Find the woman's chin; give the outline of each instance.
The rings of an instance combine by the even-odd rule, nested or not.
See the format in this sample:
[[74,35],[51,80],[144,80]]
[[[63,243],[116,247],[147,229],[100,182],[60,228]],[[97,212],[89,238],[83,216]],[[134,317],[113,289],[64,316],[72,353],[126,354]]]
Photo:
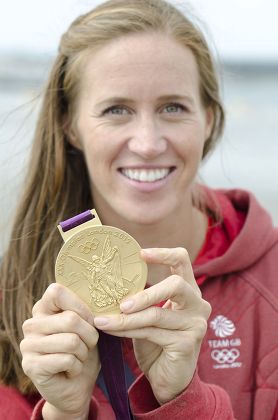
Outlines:
[[139,204],[136,208],[131,208],[127,211],[124,211],[123,218],[130,223],[133,223],[137,225],[145,226],[156,225],[166,220],[165,218],[169,217],[171,213],[168,209],[159,207]]

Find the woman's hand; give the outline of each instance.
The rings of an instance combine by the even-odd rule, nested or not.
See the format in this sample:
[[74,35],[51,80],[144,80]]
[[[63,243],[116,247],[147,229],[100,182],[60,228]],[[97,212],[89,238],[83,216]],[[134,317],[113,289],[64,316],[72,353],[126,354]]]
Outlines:
[[20,346],[23,358],[22,362],[23,370],[30,378],[40,393],[47,402],[44,406],[43,413],[45,419],[52,418],[56,419],[87,418],[93,388],[99,372],[100,366],[97,348],[98,332],[93,326],[93,316],[88,307],[72,292],[64,286],[54,283],[49,286],[41,299],[33,306],[33,317],[24,322],[23,327],[24,338]]
[[[155,248],[142,251],[142,258],[148,263],[162,264],[170,266],[172,275],[159,283],[138,293],[128,300],[121,304],[122,314],[101,318],[95,318],[95,325],[106,332],[117,336],[133,338],[135,354],[140,367],[148,379],[158,401],[162,404],[176,397],[189,385],[195,371],[202,340],[206,332],[207,322],[211,309],[209,303],[203,300],[199,289],[196,283],[189,257],[185,249],[181,248],[170,249]],[[166,300],[163,307],[152,306]]]

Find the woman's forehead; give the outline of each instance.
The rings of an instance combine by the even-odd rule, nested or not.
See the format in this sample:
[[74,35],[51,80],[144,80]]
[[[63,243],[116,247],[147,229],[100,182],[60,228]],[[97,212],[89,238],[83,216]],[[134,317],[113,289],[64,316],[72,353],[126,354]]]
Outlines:
[[114,95],[118,95],[122,90],[135,91],[137,85],[141,90],[141,85],[152,87],[165,86],[165,92],[161,94],[168,95],[167,83],[169,88],[176,86],[177,94],[184,84],[198,87],[199,82],[198,67],[194,56],[191,50],[187,47],[183,46],[168,36],[160,34],[137,34],[135,35],[125,36],[110,42],[96,52],[92,52],[88,56],[83,69],[82,81],[83,86],[86,90],[91,88],[98,91],[112,90]]

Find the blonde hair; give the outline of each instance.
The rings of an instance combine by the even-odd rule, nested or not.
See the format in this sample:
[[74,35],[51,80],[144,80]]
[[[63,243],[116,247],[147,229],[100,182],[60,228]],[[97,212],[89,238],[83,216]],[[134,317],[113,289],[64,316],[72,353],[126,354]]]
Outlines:
[[22,371],[19,343],[22,338],[22,322],[31,316],[31,311],[35,302],[40,299],[48,285],[55,280],[54,275],[55,258],[61,245],[61,240],[56,228],[58,222],[93,206],[86,166],[82,153],[72,147],[67,140],[64,128],[66,120],[72,117],[84,61],[89,53],[118,37],[134,33],[159,31],[168,35],[181,44],[191,49],[197,62],[200,78],[200,94],[205,107],[211,107],[214,114],[214,124],[211,135],[205,145],[203,157],[211,150],[222,132],[224,123],[224,113],[219,94],[219,88],[213,60],[206,42],[201,32],[175,7],[163,0],[109,0],[88,13],[77,18],[62,37],[57,57],[52,69],[45,91],[44,98],[35,133],[29,171],[18,208],[8,249],[3,259],[0,272],[1,280],[0,357],[0,376],[2,383],[15,386],[23,393],[32,392],[34,388],[31,382]]

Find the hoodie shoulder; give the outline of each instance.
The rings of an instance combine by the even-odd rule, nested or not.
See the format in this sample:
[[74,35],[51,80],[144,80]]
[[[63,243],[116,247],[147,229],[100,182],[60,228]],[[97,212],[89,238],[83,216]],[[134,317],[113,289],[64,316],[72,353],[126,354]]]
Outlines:
[[263,299],[278,313],[278,289],[277,272],[278,250],[278,240],[265,254],[260,257],[256,263],[242,273],[242,278],[248,283],[250,287],[254,288]]
[[272,220],[270,214],[262,207],[253,194],[247,191],[235,189],[237,190],[208,190],[208,194],[218,206],[223,224],[229,224],[231,217],[235,217],[235,214],[243,220],[240,230],[234,238],[226,252],[222,255],[197,268],[195,273],[199,276],[201,275],[214,276],[225,275],[233,272],[241,272],[256,266],[264,261],[263,266],[275,265],[277,260],[278,233],[278,229],[273,226]]

